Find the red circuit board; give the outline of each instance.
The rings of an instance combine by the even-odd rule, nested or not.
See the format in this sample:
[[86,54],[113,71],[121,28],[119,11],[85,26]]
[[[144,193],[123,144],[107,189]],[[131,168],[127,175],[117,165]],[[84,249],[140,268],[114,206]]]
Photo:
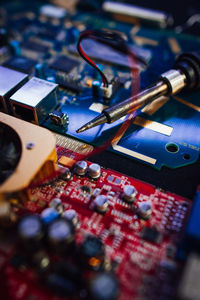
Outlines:
[[[106,259],[110,265],[115,265],[114,269],[120,282],[120,289],[119,300],[145,299],[174,299],[176,289],[181,270],[181,266],[175,259],[176,246],[182,237],[184,229],[192,204],[190,200],[162,190],[146,183],[108,169],[101,168],[101,177],[97,180],[92,180],[88,177],[79,177],[72,173],[72,178],[68,182],[63,179],[57,178],[54,182],[41,187],[35,187],[31,189],[31,201],[26,203],[26,211],[39,214],[49,203],[54,198],[60,198],[66,210],[73,208],[77,212],[80,220],[80,226],[76,231],[76,237],[77,241],[86,235],[91,234],[101,238],[105,246]],[[1,245],[0,260],[2,287],[2,294],[9,299],[32,300],[54,300],[63,299],[42,286],[33,269],[17,269],[12,267],[9,262],[15,248],[10,246]],[[108,210],[104,215],[95,211],[92,204],[94,199],[94,191],[107,196],[109,203]],[[122,198],[124,185],[133,185],[137,191],[136,202],[132,204],[126,203]],[[137,213],[137,206],[144,201],[150,202],[152,206],[152,216],[147,220],[141,219]],[[156,229],[160,237],[155,241],[150,241],[143,236],[143,230],[148,227]],[[81,156],[61,147],[57,147],[58,160],[62,155],[76,159]],[[85,192],[82,187],[89,186],[89,192]]]

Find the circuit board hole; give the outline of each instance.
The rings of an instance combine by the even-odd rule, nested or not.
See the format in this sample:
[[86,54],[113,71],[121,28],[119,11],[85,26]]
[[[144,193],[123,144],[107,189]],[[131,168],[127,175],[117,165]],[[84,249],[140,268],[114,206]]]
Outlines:
[[173,143],[170,143],[166,145],[166,150],[171,153],[176,153],[180,150],[179,149],[178,145],[177,145]]

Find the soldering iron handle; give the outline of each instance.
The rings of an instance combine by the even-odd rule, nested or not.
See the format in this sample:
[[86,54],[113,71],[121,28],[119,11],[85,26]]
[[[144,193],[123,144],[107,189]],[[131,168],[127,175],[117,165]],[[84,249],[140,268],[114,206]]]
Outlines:
[[191,90],[195,90],[200,88],[200,51],[196,51],[196,52],[185,53],[180,55],[176,60],[174,67],[174,68],[179,70],[183,73],[185,74],[187,82],[186,85],[186,89]]

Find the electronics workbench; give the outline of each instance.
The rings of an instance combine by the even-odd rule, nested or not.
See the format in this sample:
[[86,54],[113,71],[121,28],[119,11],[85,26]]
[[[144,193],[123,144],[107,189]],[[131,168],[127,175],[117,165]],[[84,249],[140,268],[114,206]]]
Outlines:
[[200,6],[198,1],[187,2],[179,13],[180,3],[164,3],[157,7],[157,2],[133,1],[21,1],[0,1],[0,234],[0,298],[4,300],[79,300],[172,300],[200,300],[199,284],[200,262],[200,110]]

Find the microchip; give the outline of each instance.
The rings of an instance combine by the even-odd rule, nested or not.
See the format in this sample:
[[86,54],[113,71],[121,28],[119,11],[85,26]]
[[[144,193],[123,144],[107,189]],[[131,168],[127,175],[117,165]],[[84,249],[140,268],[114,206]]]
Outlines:
[[79,64],[79,62],[70,58],[69,58],[65,56],[58,56],[52,63],[49,67],[52,69],[56,70],[57,71],[61,71],[65,73],[69,73],[73,68]]
[[155,228],[148,227],[144,227],[141,232],[141,238],[142,238],[147,241],[154,243],[160,244],[162,241],[162,234]]
[[35,60],[20,56],[15,56],[17,57],[14,57],[5,62],[4,65],[5,66],[18,71],[28,74],[30,74],[33,68],[33,67],[36,63],[36,61]]
[[84,186],[86,185],[80,187],[83,193],[88,194],[92,193],[91,192],[91,190],[89,186]]
[[44,54],[48,52],[49,48],[48,46],[38,43],[31,41],[27,41],[22,44],[22,48],[24,48],[31,51],[38,52]]

